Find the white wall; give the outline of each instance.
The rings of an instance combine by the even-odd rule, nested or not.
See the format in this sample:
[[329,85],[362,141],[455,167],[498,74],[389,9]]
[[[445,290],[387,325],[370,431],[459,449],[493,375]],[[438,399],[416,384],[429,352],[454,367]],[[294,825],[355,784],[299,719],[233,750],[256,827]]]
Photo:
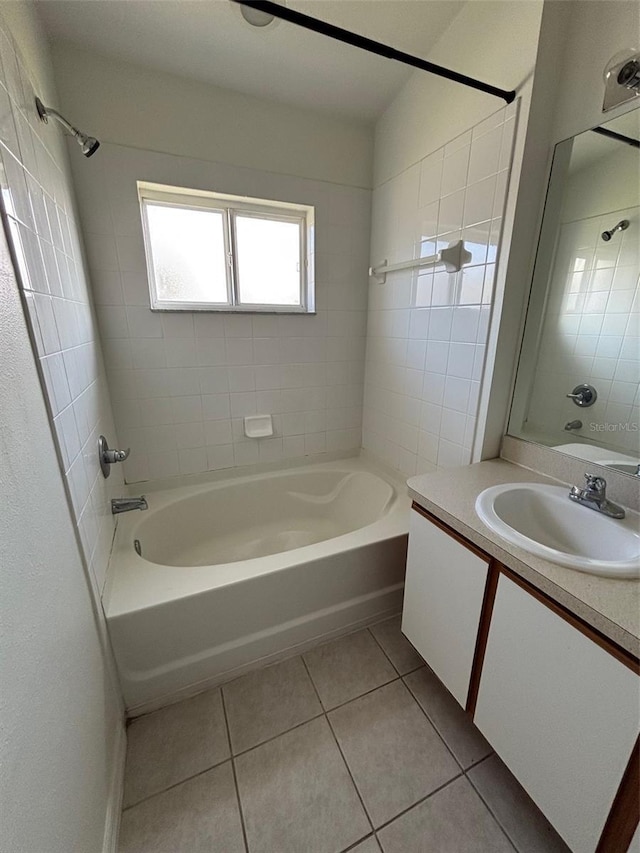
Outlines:
[[91,128],[92,134],[105,141],[139,148],[301,177],[370,188],[373,144],[371,128],[368,124],[254,97],[174,75],[162,73],[86,52],[73,45],[56,44],[53,51],[57,85],[63,106],[81,127]]
[[[3,234],[0,240],[0,359],[0,407],[2,414],[0,484],[3,512],[0,521],[0,560],[3,576],[0,665],[2,733],[0,743],[2,822],[1,848],[9,853],[85,853],[110,849],[118,816],[117,790],[122,770],[124,735],[122,723],[123,709],[99,604],[92,597],[94,583],[82,559],[75,518],[68,501],[51,424],[43,398],[18,286]],[[24,184],[26,173],[5,146],[8,142],[17,154],[36,140],[21,111],[31,95],[23,89],[26,66],[16,64],[21,52],[11,37],[18,39],[31,72],[47,98],[54,95],[46,44],[29,4],[4,4],[0,38],[4,74],[0,79],[1,153],[5,169],[2,185],[3,203],[10,204],[9,192],[14,193],[16,206],[29,221],[26,193],[16,189]],[[52,149],[58,157],[63,148],[55,141]],[[24,291],[25,302],[36,298]]]
[[[417,277],[392,275],[385,286],[370,285],[364,429],[364,446],[407,474],[439,465],[465,464],[470,459],[473,442],[482,445],[484,422],[476,429],[483,368],[492,305],[502,305],[516,190],[518,185],[542,4],[538,2],[505,3],[473,2],[464,6],[427,58],[507,89],[518,88],[519,100],[511,183],[505,207],[513,118],[503,144],[501,121],[513,114],[501,111],[498,99],[419,72],[413,75],[376,125],[374,176],[375,180],[371,258],[373,264],[386,257],[399,261],[420,255],[422,238],[448,231],[455,240],[456,225],[447,226],[453,207],[470,224],[469,214],[455,206],[481,196],[486,201],[482,234],[465,233],[464,238],[483,247],[465,276],[496,275],[486,293],[477,293],[470,304],[461,288],[465,273],[441,300],[423,309]],[[434,158],[454,154],[456,148],[465,149],[461,184],[451,188],[429,169],[429,155]],[[460,334],[450,321],[440,330],[440,318],[467,315],[476,333]],[[504,246],[497,269],[494,264],[500,228]],[[429,206],[425,204],[426,187],[435,184],[437,189]],[[482,192],[480,177],[490,184],[491,204]],[[492,135],[489,116],[498,114],[499,130]],[[428,357],[438,349],[441,357],[438,363]],[[485,171],[477,173],[479,161]],[[465,396],[464,410],[459,398]]]
[[[128,482],[235,467],[360,449],[361,435],[370,213],[371,130],[360,123],[253,98],[87,54],[65,45],[55,50],[56,77],[61,90],[61,102],[74,120],[101,138],[102,147],[92,160],[72,159],[119,438],[133,453],[124,467]],[[225,316],[206,313],[151,313],[136,185],[139,180],[315,205],[316,316]],[[242,416],[255,413],[274,414],[275,438],[248,442],[242,434]]]
[[43,35],[30,36],[38,20],[32,16],[32,29],[23,23],[32,8],[27,4],[6,4],[5,12],[11,14],[29,54],[25,56],[9,34],[3,35],[0,83],[0,152],[4,169],[2,204],[8,216],[9,235],[27,305],[29,319],[47,390],[48,403],[87,563],[90,567],[97,599],[102,588],[115,524],[108,501],[122,487],[122,474],[116,469],[107,483],[102,476],[97,463],[96,445],[98,435],[103,432],[114,446],[116,439],[89,283],[86,277],[65,146],[58,125],[39,122],[34,103],[34,92],[51,105],[57,101],[51,68],[46,66],[47,45]]

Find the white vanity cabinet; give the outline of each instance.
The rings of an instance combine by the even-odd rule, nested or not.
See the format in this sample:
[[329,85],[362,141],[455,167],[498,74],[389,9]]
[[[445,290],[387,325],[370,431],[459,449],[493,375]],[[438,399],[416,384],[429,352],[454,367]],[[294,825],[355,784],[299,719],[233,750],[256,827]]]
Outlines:
[[480,679],[474,721],[515,776],[575,853],[593,853],[597,846],[638,735],[640,688],[637,675],[557,609],[501,572],[499,579]]
[[403,632],[462,707],[466,707],[478,631],[490,559],[475,549],[462,543],[431,520],[414,505],[410,518],[409,539],[402,623]]

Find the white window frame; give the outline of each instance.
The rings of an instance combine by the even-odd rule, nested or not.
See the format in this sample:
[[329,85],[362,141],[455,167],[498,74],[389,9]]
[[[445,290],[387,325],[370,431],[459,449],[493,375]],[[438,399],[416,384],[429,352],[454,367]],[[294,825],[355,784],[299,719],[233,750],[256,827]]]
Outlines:
[[[199,311],[233,313],[271,313],[304,314],[315,313],[313,255],[309,252],[314,224],[314,210],[312,206],[188,189],[137,182],[141,212],[151,311]],[[223,303],[162,300],[158,296],[146,207],[147,203],[175,208],[179,207],[195,210],[204,208],[213,212],[221,212],[224,217],[224,249],[227,260],[226,275],[227,301]],[[299,223],[300,240],[300,305],[289,305],[262,303],[241,303],[239,299],[239,282],[235,220],[238,215],[248,215],[255,218]]]

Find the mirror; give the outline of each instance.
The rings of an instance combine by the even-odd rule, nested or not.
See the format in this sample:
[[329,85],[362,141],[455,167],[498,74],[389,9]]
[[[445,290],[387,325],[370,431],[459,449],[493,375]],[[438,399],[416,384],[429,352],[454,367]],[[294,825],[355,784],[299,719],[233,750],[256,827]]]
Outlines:
[[635,110],[556,145],[508,430],[511,435],[634,475],[640,461],[640,141],[640,110]]

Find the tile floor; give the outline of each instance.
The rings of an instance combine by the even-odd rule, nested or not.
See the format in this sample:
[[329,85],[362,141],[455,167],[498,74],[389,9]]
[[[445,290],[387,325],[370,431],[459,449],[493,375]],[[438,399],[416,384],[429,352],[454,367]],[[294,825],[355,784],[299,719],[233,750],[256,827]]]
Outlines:
[[554,853],[568,850],[467,717],[400,632],[400,617],[394,618],[318,647],[302,655],[257,671],[217,688],[133,721],[129,727],[124,806],[119,853],[426,853]]

